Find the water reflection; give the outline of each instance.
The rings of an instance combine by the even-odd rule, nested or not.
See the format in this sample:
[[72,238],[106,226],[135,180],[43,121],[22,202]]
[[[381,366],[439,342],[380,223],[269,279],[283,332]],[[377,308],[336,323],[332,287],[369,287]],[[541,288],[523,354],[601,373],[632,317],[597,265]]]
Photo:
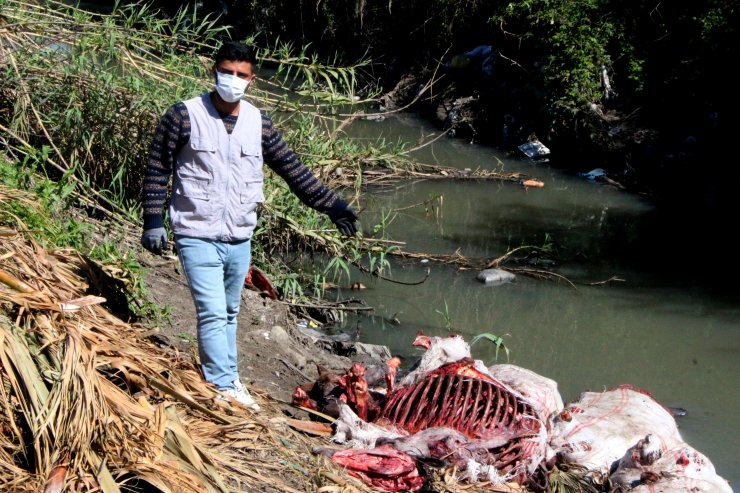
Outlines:
[[[740,379],[740,302],[736,291],[696,282],[699,267],[670,263],[670,270],[657,269],[671,240],[654,234],[653,205],[643,198],[560,172],[543,163],[538,164],[457,140],[442,139],[414,154],[419,161],[463,168],[479,168],[521,172],[545,181],[545,188],[527,190],[510,183],[420,181],[368,192],[364,195],[362,219],[367,229],[390,210],[401,209],[387,227],[388,237],[404,242],[407,251],[494,258],[520,245],[550,246],[558,263],[557,271],[572,280],[576,287],[519,276],[514,282],[490,288],[475,280],[476,271],[459,271],[454,266],[395,260],[390,276],[409,283],[424,278],[426,268],[431,269],[427,282],[413,287],[376,280],[354,271],[353,277],[370,287],[363,291],[339,291],[337,297],[359,297],[376,308],[372,316],[349,317],[336,329],[357,335],[360,340],[386,345],[409,361],[420,354],[409,345],[417,330],[436,336],[448,333],[448,325],[468,339],[486,331],[502,337],[510,350],[510,361],[556,380],[565,401],[573,400],[584,390],[600,390],[626,383],[648,390],[665,405],[684,407],[689,413],[678,421],[684,439],[711,459],[720,475],[732,482],[740,482],[740,455],[738,451],[740,399],[736,384]],[[411,115],[379,121],[360,122],[350,130],[357,138],[398,137],[413,143],[435,131]],[[484,340],[473,346],[473,356],[490,363],[495,359],[495,347]],[[406,208],[427,201],[436,206]]]

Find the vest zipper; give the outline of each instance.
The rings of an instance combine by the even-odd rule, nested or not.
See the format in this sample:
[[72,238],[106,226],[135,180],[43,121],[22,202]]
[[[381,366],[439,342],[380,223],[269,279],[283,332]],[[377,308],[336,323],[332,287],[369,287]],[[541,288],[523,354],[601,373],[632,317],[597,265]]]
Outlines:
[[[234,130],[232,128],[232,133],[227,133],[228,140],[227,151],[227,160],[225,168],[226,179],[225,179],[224,202],[224,208],[222,214],[221,233],[221,237],[224,238],[224,228],[226,224],[226,215],[230,200],[230,196],[229,192],[231,175],[232,159],[232,134]],[[235,122],[234,129],[236,126]]]

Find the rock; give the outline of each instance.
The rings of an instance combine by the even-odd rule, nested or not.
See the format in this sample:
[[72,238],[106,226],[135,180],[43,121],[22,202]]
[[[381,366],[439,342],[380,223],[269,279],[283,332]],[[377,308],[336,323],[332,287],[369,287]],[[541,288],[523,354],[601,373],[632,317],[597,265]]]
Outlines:
[[278,343],[286,345],[292,341],[292,339],[287,333],[283,327],[276,325],[271,328],[269,337],[270,337]]
[[501,284],[513,281],[515,279],[515,275],[513,273],[500,269],[485,269],[477,275],[476,279],[486,284]]
[[385,361],[391,357],[390,349],[387,346],[355,342],[354,346],[357,355],[366,355],[370,360]]

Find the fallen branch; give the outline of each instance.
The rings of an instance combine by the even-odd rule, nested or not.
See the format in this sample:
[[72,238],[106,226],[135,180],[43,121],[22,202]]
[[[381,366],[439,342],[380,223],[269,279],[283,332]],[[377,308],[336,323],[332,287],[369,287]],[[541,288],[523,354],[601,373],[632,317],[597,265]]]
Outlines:
[[369,307],[365,306],[359,307],[348,307],[343,305],[343,303],[357,303],[362,301],[356,300],[349,300],[330,304],[322,303],[311,304],[307,303],[296,303],[284,301],[280,302],[291,307],[304,308],[311,308],[321,310],[355,311],[373,311],[375,307]]
[[625,282],[625,280],[621,278],[614,276],[613,276],[608,279],[600,281],[590,282],[592,283],[587,283],[587,285],[594,286],[607,284],[613,282]]

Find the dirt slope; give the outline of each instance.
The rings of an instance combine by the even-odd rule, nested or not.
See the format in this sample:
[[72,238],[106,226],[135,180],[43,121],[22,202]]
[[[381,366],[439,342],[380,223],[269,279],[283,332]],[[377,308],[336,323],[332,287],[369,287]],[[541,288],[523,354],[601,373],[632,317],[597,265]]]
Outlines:
[[[328,352],[326,342],[303,334],[297,326],[298,319],[290,313],[288,305],[262,297],[257,292],[245,289],[242,295],[242,306],[239,317],[238,340],[239,368],[242,381],[261,397],[290,403],[292,393],[296,386],[315,380],[317,376],[316,365],[320,364],[332,370],[344,372],[351,364],[351,359]],[[193,357],[197,355],[195,310],[191,296],[178,262],[174,257],[157,257],[143,253],[141,261],[148,270],[145,283],[154,302],[163,307],[168,307],[170,318],[157,324],[160,338]]]

